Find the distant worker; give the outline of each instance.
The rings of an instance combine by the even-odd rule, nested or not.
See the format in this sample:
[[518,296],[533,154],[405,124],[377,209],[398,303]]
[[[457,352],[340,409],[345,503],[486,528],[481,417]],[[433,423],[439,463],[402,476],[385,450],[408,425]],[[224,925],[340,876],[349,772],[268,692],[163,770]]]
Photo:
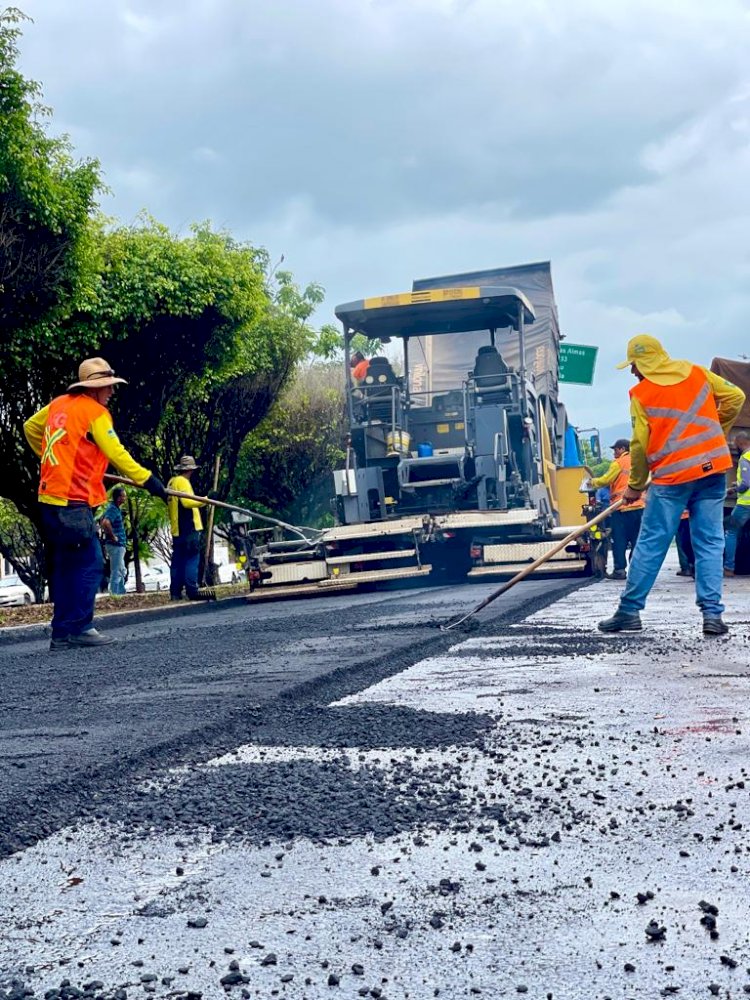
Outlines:
[[[172,600],[181,600],[184,588],[190,600],[202,600],[205,596],[199,589],[198,579],[201,545],[201,534],[203,527],[200,508],[205,505],[203,501],[169,496],[168,504],[173,545],[170,578],[170,595]],[[174,469],[175,474],[168,482],[167,489],[194,495],[191,479],[193,474],[199,467],[192,456],[184,455]]]
[[102,577],[103,559],[93,511],[107,499],[102,477],[110,463],[123,475],[165,500],[167,496],[163,483],[146,469],[137,464],[118,439],[107,406],[117,384],[126,382],[117,376],[103,358],[91,358],[83,361],[79,367],[79,381],[26,421],[24,431],[27,441],[41,460],[41,479],[38,493],[42,535],[45,546],[51,597],[54,604],[50,650],[61,650],[71,646],[92,647],[110,643],[114,639],[99,632],[93,625],[95,599]]
[[[632,555],[639,534],[645,501],[643,496],[639,495],[638,499],[622,507],[609,517],[614,567],[612,574],[608,575],[608,579],[621,580],[627,579],[626,558],[628,547]],[[631,469],[630,450],[630,442],[625,439],[618,439],[611,447],[615,458],[606,472],[590,481],[595,490],[606,486],[610,487],[610,505],[623,497],[628,484]]]
[[351,356],[350,361],[351,375],[356,384],[359,385],[363,382],[368,372],[369,366],[369,360],[359,351],[355,351]]
[[692,542],[695,554],[697,604],[703,614],[703,634],[720,636],[729,630],[722,618],[723,505],[725,494],[725,472],[733,465],[726,438],[746,398],[742,390],[708,370],[689,361],[672,359],[657,339],[641,333],[628,341],[627,360],[617,367],[629,367],[639,382],[630,390],[632,427],[630,480],[624,494],[625,501],[636,501],[645,490],[650,470],[649,498],[643,516],[641,529],[617,612],[610,618],[598,623],[603,632],[639,631],[642,627],[640,616],[676,531],[684,509],[690,512]]
[[109,593],[113,596],[121,596],[125,594],[125,555],[127,538],[121,508],[126,501],[127,495],[123,486],[116,486],[112,491],[109,503],[99,520],[102,531],[110,569],[109,580]]
[[740,430],[735,436],[734,443],[739,451],[736,487],[736,504],[729,519],[725,542],[724,569],[724,575],[729,577],[734,576],[736,556],[738,541],[744,528],[750,520],[750,434]]

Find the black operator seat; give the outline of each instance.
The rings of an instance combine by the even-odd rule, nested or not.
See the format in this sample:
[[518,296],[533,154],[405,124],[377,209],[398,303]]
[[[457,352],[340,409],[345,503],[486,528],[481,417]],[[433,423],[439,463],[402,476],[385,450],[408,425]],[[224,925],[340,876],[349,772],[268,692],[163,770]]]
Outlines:
[[471,374],[474,379],[478,393],[486,403],[508,403],[512,401],[511,382],[507,375],[513,370],[505,363],[496,347],[487,345],[479,347],[475,362],[474,368]]
[[[389,420],[391,416],[394,387],[400,389],[401,381],[395,373],[388,358],[381,356],[375,356],[370,359],[366,376],[360,386],[369,412],[369,419]],[[397,392],[397,413],[399,401]]]

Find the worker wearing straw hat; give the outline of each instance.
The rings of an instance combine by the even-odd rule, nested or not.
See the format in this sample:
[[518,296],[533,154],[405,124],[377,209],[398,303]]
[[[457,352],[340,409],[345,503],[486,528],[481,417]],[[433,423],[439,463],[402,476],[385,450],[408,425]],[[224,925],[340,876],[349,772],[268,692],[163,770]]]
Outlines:
[[[187,497],[169,496],[168,504],[173,544],[170,581],[171,600],[181,600],[184,589],[190,601],[206,599],[207,594],[199,589],[198,576],[201,547],[200,543],[203,526],[200,510],[205,502]],[[185,454],[174,468],[175,475],[168,481],[168,489],[181,493],[194,494],[191,482],[192,475],[199,467],[192,456]]]
[[114,641],[93,627],[94,605],[102,574],[102,557],[93,511],[107,499],[103,478],[110,463],[124,476],[130,478],[156,496],[167,499],[165,487],[159,479],[133,459],[118,438],[107,406],[117,384],[126,384],[103,358],[90,358],[80,363],[77,382],[26,421],[24,431],[28,443],[41,460],[41,475],[38,496],[51,597],[54,603],[51,650],[104,645]]
[[630,391],[633,430],[630,477],[623,496],[628,503],[641,497],[650,474],[651,482],[638,539],[631,559],[627,582],[614,615],[597,625],[602,632],[638,631],[642,628],[639,611],[643,608],[685,510],[689,510],[696,576],[696,601],[703,617],[704,635],[724,635],[729,629],[722,619],[722,565],[724,548],[723,505],[726,492],[726,471],[733,465],[726,438],[746,399],[742,390],[707,369],[687,361],[672,359],[657,339],[644,333],[629,340],[626,360],[617,367],[629,367],[638,381]]

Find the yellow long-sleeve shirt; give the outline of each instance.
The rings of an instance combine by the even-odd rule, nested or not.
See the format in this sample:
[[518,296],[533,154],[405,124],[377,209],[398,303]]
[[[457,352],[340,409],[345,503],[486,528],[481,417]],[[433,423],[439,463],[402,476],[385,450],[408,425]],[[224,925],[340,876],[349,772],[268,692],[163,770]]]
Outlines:
[[[192,529],[200,532],[203,526],[200,509],[205,504],[201,501],[169,496],[168,507],[170,519],[170,528],[174,538]],[[170,479],[167,485],[168,489],[186,493],[194,494],[190,480],[186,476],[176,475]]]
[[606,486],[612,485],[616,480],[622,471],[620,465],[614,459],[607,470],[600,476],[591,479],[591,485],[596,489]]
[[[114,429],[111,414],[104,408],[101,413],[92,420],[89,426],[91,438],[113,466],[124,476],[141,485],[151,476],[150,471],[139,465],[124,447]],[[24,433],[28,443],[37,456],[42,457],[44,433],[48,422],[50,403],[24,422]],[[68,502],[66,497],[40,496],[40,501],[54,505],[65,506]]]
[[[649,438],[649,429],[648,420],[644,410],[637,398],[631,396],[631,411],[632,434],[630,451],[631,461],[631,469],[629,484],[634,489],[643,490],[648,482],[649,472],[647,457]],[[719,421],[726,436],[729,432],[745,402],[745,395],[743,391],[722,377],[701,366],[698,366],[707,378],[716,402]],[[676,384],[680,379],[675,379],[660,384]]]

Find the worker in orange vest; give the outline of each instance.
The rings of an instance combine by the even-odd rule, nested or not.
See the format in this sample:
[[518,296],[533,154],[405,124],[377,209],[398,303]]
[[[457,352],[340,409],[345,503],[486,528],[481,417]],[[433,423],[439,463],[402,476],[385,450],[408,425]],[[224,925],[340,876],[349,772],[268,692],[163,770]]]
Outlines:
[[[608,574],[608,579],[625,580],[627,576],[626,567],[626,557],[629,546],[632,555],[639,534],[645,501],[644,496],[640,495],[637,499],[615,511],[609,518],[611,533],[614,568],[612,574]],[[605,486],[610,486],[610,505],[623,497],[628,484],[631,469],[630,450],[630,442],[626,439],[619,439],[611,446],[615,457],[607,471],[600,476],[590,480],[590,486],[595,489]]]
[[350,362],[351,375],[356,385],[360,385],[364,380],[368,372],[369,366],[369,360],[360,351],[356,351],[351,355]]
[[162,482],[133,459],[120,442],[107,407],[116,384],[125,383],[101,357],[84,360],[79,367],[79,380],[25,422],[24,433],[32,449],[41,459],[41,476],[38,494],[42,534],[45,545],[51,596],[54,604],[50,650],[101,646],[114,641],[93,627],[94,605],[102,574],[102,555],[93,512],[106,498],[103,476],[110,462],[124,476],[166,501],[168,496]]
[[723,547],[723,506],[726,489],[725,471],[733,465],[726,438],[744,403],[745,395],[739,388],[703,367],[671,358],[657,339],[644,333],[629,340],[626,360],[617,367],[629,367],[638,381],[630,391],[633,432],[631,443],[631,472],[623,498],[630,503],[643,495],[650,473],[649,497],[625,586],[615,615],[598,623],[603,632],[639,631],[642,627],[640,615],[677,530],[684,509],[689,511],[696,562],[696,599],[703,616],[703,634],[720,636],[729,630],[722,618]]

